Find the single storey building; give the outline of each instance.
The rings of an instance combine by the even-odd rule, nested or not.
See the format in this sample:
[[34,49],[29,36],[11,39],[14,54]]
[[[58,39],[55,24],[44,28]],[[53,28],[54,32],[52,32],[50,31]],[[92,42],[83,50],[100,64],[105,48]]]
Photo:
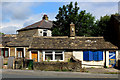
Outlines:
[[[9,55],[6,57],[14,56],[15,58],[19,58],[32,59],[37,62],[48,61],[62,61],[67,62],[71,60],[69,59],[73,56],[77,59],[81,61],[82,61],[82,67],[93,67],[97,68],[110,67],[115,67],[116,63],[116,62],[118,59],[118,47],[107,41],[105,41],[103,37],[85,37],[75,36],[75,26],[72,22],[70,25],[70,36],[60,36],[52,37],[51,32],[52,25],[52,21],[49,21],[47,16],[45,14],[42,21],[36,23],[19,30],[18,29],[18,33],[14,39],[9,40],[11,41],[6,42],[4,46],[9,48],[8,49]],[[6,56],[6,51],[1,50],[5,53]]]

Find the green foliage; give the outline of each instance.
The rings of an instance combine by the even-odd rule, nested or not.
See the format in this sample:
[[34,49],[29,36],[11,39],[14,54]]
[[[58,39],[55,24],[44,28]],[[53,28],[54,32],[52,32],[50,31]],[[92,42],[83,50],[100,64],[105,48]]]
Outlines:
[[75,25],[76,31],[76,35],[79,36],[85,36],[83,35],[87,36],[91,36],[92,31],[91,30],[91,29],[94,25],[95,18],[91,15],[93,14],[88,13],[87,14],[85,10],[79,12],[79,6],[78,8],[77,3],[76,1],[73,8],[73,6],[72,1],[71,3],[67,5],[63,5],[63,7],[61,7],[60,6],[59,11],[55,18],[56,18],[56,21],[53,21],[54,25],[52,31],[52,35],[55,36],[69,36],[70,32],[70,24],[72,21]]
[[97,24],[93,27],[92,32],[93,32],[92,36],[106,36],[108,33],[109,28],[110,24],[110,19],[111,17],[107,15],[102,17],[101,16],[100,20],[97,20],[95,24]]
[[3,35],[5,33],[0,32],[0,35]]
[[[93,16],[91,15],[93,14],[88,13],[87,14],[85,10],[79,10],[79,6],[78,8],[77,3],[76,1],[73,7],[73,3],[71,1],[70,4],[67,5],[63,5],[63,7],[61,7],[60,6],[59,11],[55,18],[56,18],[56,21],[53,21],[54,24],[52,30],[52,35],[55,36],[69,36],[70,32],[70,23],[73,22],[75,24],[76,36],[103,36],[107,39],[108,39],[113,36],[111,36],[112,34],[112,29],[111,25],[112,25],[110,21],[112,20],[110,20],[111,18],[111,14],[110,16],[106,15],[100,18],[100,20],[95,21],[95,17]],[[117,13],[113,14],[116,15],[120,15]]]

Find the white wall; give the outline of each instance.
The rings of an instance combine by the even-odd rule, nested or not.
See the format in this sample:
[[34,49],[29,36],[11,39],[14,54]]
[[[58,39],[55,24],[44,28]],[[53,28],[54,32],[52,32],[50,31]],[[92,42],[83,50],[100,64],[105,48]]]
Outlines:
[[118,63],[119,55],[119,51],[116,51],[116,65],[118,68]]
[[82,60],[82,69],[83,67],[88,68],[94,67],[97,68],[103,68],[105,60],[105,52],[103,50],[103,61],[83,61],[83,51],[73,51],[73,55],[75,58],[80,60],[81,62]]
[[[97,68],[102,68],[106,65],[108,67],[109,67],[109,51],[103,51],[103,61],[83,61],[83,51],[73,51],[73,55],[75,58],[80,60],[81,62],[82,60],[82,69],[83,67],[88,68],[94,67]],[[118,61],[118,55],[119,55],[117,50],[116,53],[116,61]],[[117,62],[116,65],[117,67]],[[105,58],[106,58],[106,59],[105,60]],[[106,64],[105,63],[106,61]]]
[[106,66],[109,67],[109,51],[106,51]]

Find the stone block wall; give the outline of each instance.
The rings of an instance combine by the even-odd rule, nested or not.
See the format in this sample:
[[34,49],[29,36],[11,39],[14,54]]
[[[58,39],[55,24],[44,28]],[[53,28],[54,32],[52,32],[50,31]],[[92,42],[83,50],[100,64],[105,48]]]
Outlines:
[[10,49],[10,56],[15,56],[15,49],[16,48],[12,47]]
[[3,64],[4,64],[8,63],[8,58],[3,58]]
[[25,58],[29,59],[29,52],[27,47],[25,50]]
[[33,69],[35,70],[39,70],[52,71],[80,71],[81,67],[81,62],[34,62],[33,65]]
[[32,37],[33,35],[37,36],[38,34],[38,29],[33,29],[33,30],[21,31],[18,33],[18,37]]
[[65,51],[64,54],[64,62],[68,62],[72,56],[73,54],[73,52],[67,51]]

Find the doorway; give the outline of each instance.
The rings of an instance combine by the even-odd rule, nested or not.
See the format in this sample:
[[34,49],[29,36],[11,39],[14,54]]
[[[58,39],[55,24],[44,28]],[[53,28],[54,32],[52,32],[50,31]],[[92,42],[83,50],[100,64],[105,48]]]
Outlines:
[[109,67],[111,68],[115,67],[116,63],[116,53],[114,52],[109,52]]
[[36,63],[38,60],[38,53],[36,52],[32,52],[32,58]]

